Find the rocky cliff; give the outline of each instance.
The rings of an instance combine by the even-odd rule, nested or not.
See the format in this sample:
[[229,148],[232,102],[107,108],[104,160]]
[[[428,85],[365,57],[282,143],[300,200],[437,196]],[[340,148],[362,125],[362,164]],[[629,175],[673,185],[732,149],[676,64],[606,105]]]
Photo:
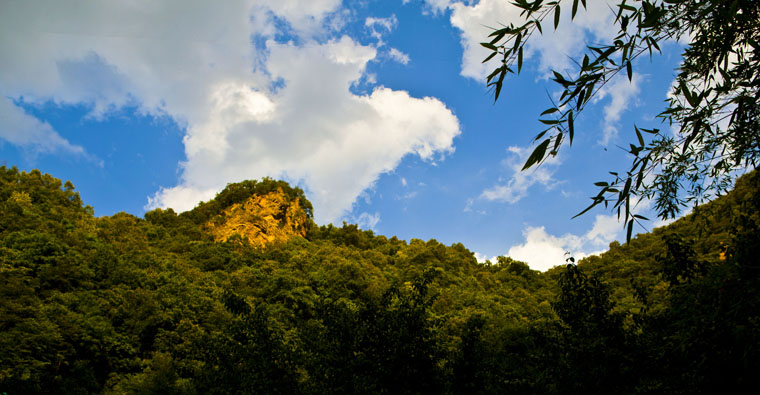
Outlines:
[[295,236],[306,236],[308,215],[297,199],[289,199],[282,189],[277,190],[263,195],[254,195],[241,203],[237,203],[225,209],[206,223],[204,228],[218,241],[225,241],[236,234],[247,239],[253,245],[263,247],[274,242],[283,242]]

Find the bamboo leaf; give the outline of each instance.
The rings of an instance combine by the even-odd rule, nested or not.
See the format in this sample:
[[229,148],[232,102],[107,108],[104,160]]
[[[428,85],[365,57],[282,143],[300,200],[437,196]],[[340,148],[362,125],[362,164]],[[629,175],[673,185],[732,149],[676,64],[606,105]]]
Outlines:
[[518,51],[518,75],[520,72],[522,67],[523,61],[523,47],[521,46]]
[[540,122],[547,125],[555,125],[560,123],[560,121],[558,120],[549,120],[539,119],[539,123]]
[[574,134],[574,125],[573,114],[572,110],[570,110],[568,116],[568,126],[569,140],[571,147],[573,142]]
[[680,80],[679,83],[682,92],[687,101],[692,107],[696,107],[698,104],[698,100],[697,100],[689,89],[684,80]]
[[493,51],[498,51],[498,46],[497,48],[494,44],[487,42],[481,42],[480,45]]
[[529,168],[535,164],[540,162],[544,157],[548,146],[552,138],[548,138],[538,145],[534,150],[530,156],[521,170],[524,170]]
[[492,59],[494,56],[498,54],[498,52],[492,52],[491,54],[482,61],[482,63],[485,63]]
[[577,0],[573,0],[572,10],[571,19],[574,19],[577,13],[579,1]]

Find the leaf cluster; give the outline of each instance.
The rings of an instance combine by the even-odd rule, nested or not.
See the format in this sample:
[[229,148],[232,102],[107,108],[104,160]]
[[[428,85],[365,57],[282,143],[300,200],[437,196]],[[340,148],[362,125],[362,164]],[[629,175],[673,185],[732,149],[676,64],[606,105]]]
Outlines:
[[[736,171],[756,167],[760,152],[760,109],[760,4],[752,0],[668,0],[664,1],[624,0],[611,10],[618,33],[610,43],[588,46],[573,76],[553,71],[553,81],[560,86],[560,99],[540,115],[539,121],[547,126],[533,138],[537,145],[522,170],[541,164],[548,156],[554,156],[565,141],[572,145],[575,133],[575,121],[597,93],[621,71],[632,81],[635,61],[642,55],[652,56],[661,51],[661,44],[688,37],[689,43],[682,55],[683,61],[665,109],[657,116],[665,123],[678,129],[674,136],[667,129],[634,127],[636,138],[625,151],[633,158],[630,168],[624,172],[610,172],[613,181],[597,181],[598,193],[582,214],[599,205],[611,206],[626,222],[627,240],[631,238],[634,224],[647,219],[635,213],[635,206],[642,199],[653,199],[658,216],[663,219],[675,218],[687,204],[696,205],[728,191]],[[516,61],[518,75],[522,68],[522,54],[530,36],[542,32],[541,22],[551,15],[555,30],[561,21],[561,1],[519,0],[511,4],[521,10],[525,23],[519,27],[511,25],[490,33],[491,42],[481,44],[492,51],[485,61],[499,55],[502,63],[487,78],[488,85],[494,88],[494,98],[498,99],[507,74],[514,73],[513,66]],[[586,8],[586,1],[573,0],[571,19],[576,17],[580,4]]]

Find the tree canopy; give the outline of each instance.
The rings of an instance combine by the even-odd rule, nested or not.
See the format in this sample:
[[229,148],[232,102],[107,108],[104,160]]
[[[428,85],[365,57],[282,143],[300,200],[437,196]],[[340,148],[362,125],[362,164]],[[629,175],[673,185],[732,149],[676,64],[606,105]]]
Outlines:
[[[615,77],[632,79],[635,59],[661,52],[661,44],[670,40],[687,41],[673,89],[664,109],[658,116],[665,125],[675,125],[678,131],[673,135],[668,128],[633,126],[635,136],[627,151],[632,157],[631,167],[624,171],[612,171],[610,180],[596,182],[599,192],[581,214],[598,205],[611,206],[626,221],[629,241],[634,223],[647,219],[633,211],[639,198],[653,199],[658,216],[662,218],[675,218],[686,205],[701,203],[727,191],[738,171],[756,167],[760,156],[760,2],[753,0],[623,0],[610,10],[615,14],[614,25],[618,32],[612,42],[589,45],[582,58],[576,59],[577,70],[569,75],[553,70],[553,79],[560,87],[560,98],[540,115],[540,122],[547,126],[533,139],[537,145],[522,170],[541,164],[547,157],[555,155],[564,143],[572,145],[575,133],[575,121],[602,87]],[[557,28],[562,21],[561,7],[570,1],[514,0],[510,5],[520,9],[525,23],[494,30],[482,45],[493,52],[485,60],[497,57],[502,63],[486,78],[498,101],[506,75],[522,71],[524,47],[533,34],[542,34],[544,28]],[[586,0],[572,0],[571,20],[586,7]]]
[[285,185],[268,181],[231,184],[227,192],[184,216],[169,210],[153,210],[141,218],[125,213],[96,219],[71,185],[37,171],[0,168],[0,393],[166,393],[189,394],[224,393],[350,394],[495,393],[589,394],[630,393],[698,393],[735,392],[758,385],[760,364],[760,273],[756,262],[760,240],[760,172],[741,177],[733,191],[670,225],[636,237],[624,246],[613,242],[608,252],[541,273],[505,256],[481,265],[463,245],[380,236],[352,225],[311,227],[305,236],[261,247],[234,238],[217,242],[196,219],[246,198],[246,193],[266,193],[270,183],[285,191]]

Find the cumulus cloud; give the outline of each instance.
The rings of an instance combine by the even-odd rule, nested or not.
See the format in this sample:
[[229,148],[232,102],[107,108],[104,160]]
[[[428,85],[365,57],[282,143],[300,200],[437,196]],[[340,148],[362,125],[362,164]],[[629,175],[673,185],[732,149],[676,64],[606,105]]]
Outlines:
[[[239,116],[234,108],[229,119],[213,115],[211,124],[204,123],[189,128],[186,140],[187,161],[184,166],[183,183],[177,188],[192,188],[199,191],[221,187],[219,179],[233,180],[240,177],[257,178],[268,175],[302,182],[315,204],[317,221],[328,222],[345,215],[362,191],[373,184],[381,173],[392,171],[406,154],[414,154],[425,160],[432,160],[435,153],[453,152],[452,140],[459,132],[458,120],[439,100],[431,98],[411,98],[408,93],[377,87],[368,95],[355,95],[350,91],[351,85],[362,77],[367,63],[376,57],[376,49],[361,45],[344,35],[340,39],[321,44],[313,43],[303,46],[287,43],[267,42],[269,54],[265,65],[272,77],[284,82],[284,87],[269,98],[257,98],[261,93],[247,93],[251,100],[261,102],[259,107],[268,111],[242,111],[248,118]],[[310,59],[308,63],[292,62],[299,57]],[[219,100],[239,105],[241,100]],[[227,108],[211,105],[221,113]]]
[[[555,266],[563,264],[571,253],[571,249],[577,249],[580,243],[580,237],[570,234],[559,237],[548,234],[543,226],[539,227],[528,227],[522,232],[525,239],[524,243],[510,248],[507,255],[514,259],[526,262],[532,269],[537,270],[544,271]],[[583,256],[576,256],[577,260]],[[575,255],[584,255],[575,253]]]
[[[370,86],[366,94],[354,94],[351,88],[358,83],[374,84],[366,71],[367,63],[377,58],[379,44],[365,45],[335,31],[345,22],[340,0],[278,1],[241,0],[225,2],[225,7],[203,1],[62,2],[50,1],[4,3],[0,23],[0,95],[34,105],[44,103],[90,105],[93,117],[102,117],[125,106],[133,106],[144,115],[169,117],[184,129],[185,161],[181,163],[179,183],[162,187],[148,202],[147,207],[172,207],[181,211],[211,197],[229,182],[271,176],[300,184],[314,203],[317,222],[332,222],[349,213],[356,198],[385,172],[392,171],[405,155],[414,155],[431,162],[453,151],[453,140],[460,132],[458,119],[439,99],[418,98],[380,86]],[[17,118],[1,117],[2,138],[18,144],[55,144],[62,149],[79,150],[42,122],[11,108],[6,100],[1,111],[12,112]],[[23,134],[24,143],[7,131],[12,121],[41,132]],[[378,29],[392,28],[395,22],[378,19],[368,23]],[[282,33],[293,38],[282,41]]]
[[509,249],[507,255],[514,259],[528,263],[532,269],[543,271],[565,263],[567,258],[571,256],[577,261],[587,256],[598,254],[604,251],[606,246],[621,234],[622,228],[617,220],[616,216],[597,215],[592,229],[582,235],[567,234],[560,236],[548,234],[543,226],[539,227],[528,227],[523,230],[524,242]]
[[[539,166],[524,171],[520,171],[528,157],[533,152],[531,147],[525,148],[510,146],[507,150],[511,155],[503,162],[511,173],[508,179],[503,179],[498,183],[490,188],[486,189],[481,193],[480,198],[492,201],[498,201],[512,204],[517,202],[526,196],[530,188],[539,183],[550,190],[558,181],[552,177],[560,162],[558,156],[551,156]],[[472,202],[469,202],[467,208],[471,208]]]

